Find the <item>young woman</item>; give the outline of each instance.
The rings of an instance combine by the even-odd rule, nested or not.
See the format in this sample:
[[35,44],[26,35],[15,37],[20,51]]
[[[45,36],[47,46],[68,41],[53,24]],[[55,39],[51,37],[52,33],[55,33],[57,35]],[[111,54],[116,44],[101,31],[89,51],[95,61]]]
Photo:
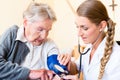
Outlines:
[[[104,5],[98,0],[86,0],[79,6],[76,12],[77,13],[75,23],[77,25],[78,31],[78,36],[81,37],[84,42],[84,43],[88,44],[84,51],[86,52],[88,50],[87,54],[86,54],[82,56],[81,71],[82,71],[84,76],[84,80],[120,80],[120,59],[120,54],[119,49],[120,51],[120,47],[114,40],[115,28],[115,24],[110,18],[108,15],[107,11]],[[61,54],[62,55],[59,55],[58,59],[60,63],[66,65],[70,65],[69,68],[73,65],[73,62],[70,61],[70,56],[66,56]],[[77,80],[78,76],[74,75],[68,75],[63,77],[64,79]],[[79,59],[74,63],[74,67],[75,65],[78,70],[80,66],[79,62],[80,60]],[[105,28],[107,28],[107,30],[105,33]]]

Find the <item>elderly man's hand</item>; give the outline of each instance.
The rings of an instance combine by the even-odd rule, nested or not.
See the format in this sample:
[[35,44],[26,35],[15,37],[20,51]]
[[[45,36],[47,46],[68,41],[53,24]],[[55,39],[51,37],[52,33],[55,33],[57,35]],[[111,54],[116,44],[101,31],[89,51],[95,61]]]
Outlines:
[[43,80],[52,80],[54,76],[54,72],[49,70],[43,69],[39,69],[41,70],[31,70],[29,76],[29,78],[30,80],[35,79],[40,80],[38,79]]

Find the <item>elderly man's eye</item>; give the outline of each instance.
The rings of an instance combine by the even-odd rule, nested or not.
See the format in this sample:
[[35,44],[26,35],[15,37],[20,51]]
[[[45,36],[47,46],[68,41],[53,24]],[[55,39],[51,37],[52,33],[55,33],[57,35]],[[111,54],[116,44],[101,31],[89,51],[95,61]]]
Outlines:
[[84,30],[88,30],[88,28],[87,27],[83,27]]
[[79,26],[76,26],[76,28],[79,28]]

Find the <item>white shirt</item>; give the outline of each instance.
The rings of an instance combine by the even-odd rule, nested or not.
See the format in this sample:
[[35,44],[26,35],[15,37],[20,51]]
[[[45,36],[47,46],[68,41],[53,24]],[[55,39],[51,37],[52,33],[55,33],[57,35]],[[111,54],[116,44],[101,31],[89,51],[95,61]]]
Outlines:
[[[105,45],[106,39],[105,37],[104,39],[100,44],[95,52],[95,54],[94,54],[92,59],[90,63],[89,62],[90,58],[90,54],[91,50],[86,54],[82,56],[82,69],[84,76],[84,80],[98,80],[98,78],[100,67],[100,61],[103,56],[104,52]],[[115,42],[113,49],[113,51],[108,62],[105,67],[105,71],[103,76],[102,79],[103,80],[120,80],[120,46],[116,43]],[[79,58],[76,62],[76,64],[79,70]],[[90,49],[90,44],[86,49],[85,52],[89,47]]]
[[53,54],[58,54],[59,53],[58,49],[56,45],[53,41],[54,40],[48,39],[43,43],[39,46],[34,46],[29,42],[28,42],[24,36],[24,27],[23,26],[19,28],[17,33],[17,37],[16,40],[21,40],[19,41],[25,42],[25,43],[28,47],[30,51],[26,57],[25,60],[21,65],[30,69],[35,69],[33,70],[37,69],[41,69],[44,68],[48,69],[47,64],[47,56],[49,56]]

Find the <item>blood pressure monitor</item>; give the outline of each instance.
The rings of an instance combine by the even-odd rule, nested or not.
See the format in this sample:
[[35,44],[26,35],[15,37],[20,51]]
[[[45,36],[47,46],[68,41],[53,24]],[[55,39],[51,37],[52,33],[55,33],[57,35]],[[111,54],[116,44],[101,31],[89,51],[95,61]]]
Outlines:
[[54,54],[47,57],[47,65],[49,69],[53,71],[58,75],[61,77],[68,74],[67,66],[61,65],[57,59],[58,54],[57,56],[57,54]]

